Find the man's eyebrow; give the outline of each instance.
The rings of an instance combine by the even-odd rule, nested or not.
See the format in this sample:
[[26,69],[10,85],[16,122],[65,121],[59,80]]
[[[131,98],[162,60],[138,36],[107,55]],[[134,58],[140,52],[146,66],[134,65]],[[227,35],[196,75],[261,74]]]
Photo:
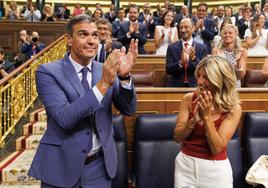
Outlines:
[[85,33],[89,31],[86,30],[79,30],[78,33],[83,33],[81,32]]
[[79,29],[78,33],[92,33],[93,34],[99,32],[96,30],[92,30],[94,31],[90,32],[87,30],[82,30],[84,29],[80,30]]

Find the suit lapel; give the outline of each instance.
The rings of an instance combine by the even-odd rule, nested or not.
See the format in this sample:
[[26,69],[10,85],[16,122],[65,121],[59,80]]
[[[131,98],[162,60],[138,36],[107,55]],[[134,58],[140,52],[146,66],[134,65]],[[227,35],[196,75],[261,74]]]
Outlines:
[[176,42],[174,46],[174,49],[177,53],[182,51],[182,44],[181,40],[180,40]]
[[101,66],[97,64],[100,64],[94,60],[92,62],[92,88],[96,85],[99,80],[101,79],[102,71],[100,70],[103,70],[98,67]]
[[63,70],[66,77],[74,88],[78,92],[79,96],[83,96],[85,93],[84,89],[75,70],[69,59],[68,54],[66,54],[63,60]]

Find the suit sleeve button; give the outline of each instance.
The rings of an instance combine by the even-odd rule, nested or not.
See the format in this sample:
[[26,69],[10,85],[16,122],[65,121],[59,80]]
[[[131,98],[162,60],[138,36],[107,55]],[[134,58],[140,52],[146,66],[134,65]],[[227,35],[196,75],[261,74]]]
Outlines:
[[84,153],[86,153],[86,150],[84,149],[81,151]]

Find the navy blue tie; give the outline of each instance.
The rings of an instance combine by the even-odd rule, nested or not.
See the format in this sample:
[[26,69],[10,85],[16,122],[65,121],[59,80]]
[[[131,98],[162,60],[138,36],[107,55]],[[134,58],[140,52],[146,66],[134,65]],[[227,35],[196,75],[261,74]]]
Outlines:
[[[89,85],[87,78],[87,74],[90,70],[91,73],[91,71],[88,67],[84,67],[84,69],[83,67],[81,71],[82,73],[82,78],[81,82],[86,93],[90,88]],[[90,139],[89,140],[88,150],[90,151],[92,148],[92,131],[94,130],[95,126],[95,116],[96,115],[93,114],[89,115],[89,119],[91,128],[88,134],[89,134]]]
[[101,44],[101,49],[99,55],[99,62],[104,63],[105,61],[105,44],[104,46],[105,42],[106,41],[102,41]]
[[88,71],[90,71],[88,67],[84,67],[84,69],[83,67],[81,71],[82,73],[82,78],[81,82],[85,91],[85,92],[89,90],[90,89],[89,84],[87,79],[87,75]]

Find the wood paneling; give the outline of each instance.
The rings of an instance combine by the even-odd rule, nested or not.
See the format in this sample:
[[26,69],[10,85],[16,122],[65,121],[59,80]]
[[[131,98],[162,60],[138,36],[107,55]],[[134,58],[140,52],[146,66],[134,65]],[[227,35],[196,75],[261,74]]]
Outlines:
[[[165,68],[166,62],[166,58],[165,56],[149,55],[139,55],[137,59],[137,61],[134,67],[134,71],[152,71],[154,72],[156,76],[155,75],[154,81],[156,86],[165,86],[166,74]],[[248,57],[247,68],[248,69],[262,69],[263,64],[265,59],[265,57]]]
[[44,43],[48,46],[50,44],[58,38],[65,33],[65,27],[66,23],[64,22],[57,22],[53,23],[43,22],[35,22],[17,21],[13,21],[1,20],[0,23],[0,44],[8,53],[16,52],[19,39],[19,33],[22,29],[26,29],[30,35],[32,31],[36,31],[39,33],[40,37],[40,41]]

